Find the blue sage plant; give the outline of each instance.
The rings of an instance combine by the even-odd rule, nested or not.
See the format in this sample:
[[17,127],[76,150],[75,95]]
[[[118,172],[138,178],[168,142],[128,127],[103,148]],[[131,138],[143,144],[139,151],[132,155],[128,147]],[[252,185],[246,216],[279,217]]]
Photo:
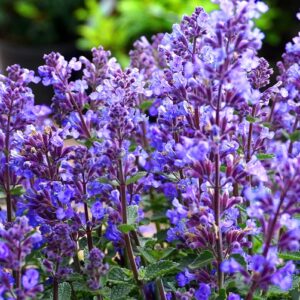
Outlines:
[[[57,52],[45,54],[44,63],[35,73],[16,65],[9,67],[6,75],[0,75],[0,193],[2,204],[0,214],[0,299],[28,300],[33,299],[71,300],[76,299],[119,300],[141,299],[146,300],[252,300],[299,299],[300,197],[300,36],[288,44],[275,71],[259,53],[264,35],[255,26],[255,20],[269,8],[262,2],[251,0],[213,0],[220,8],[208,14],[199,6],[191,16],[184,16],[180,24],[175,24],[170,33],[155,35],[150,42],[144,36],[133,44],[129,68],[123,69],[109,52],[100,47],[92,49],[90,58],[82,57],[67,60]],[[35,105],[30,85],[40,82],[53,88],[52,107]]]

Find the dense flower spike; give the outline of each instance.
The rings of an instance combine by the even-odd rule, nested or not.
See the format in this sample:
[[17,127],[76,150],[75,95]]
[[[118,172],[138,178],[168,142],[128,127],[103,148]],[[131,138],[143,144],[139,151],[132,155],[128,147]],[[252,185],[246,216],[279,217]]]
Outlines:
[[[6,198],[7,213],[0,209],[0,299],[57,299],[63,298],[107,300],[112,299],[210,300],[219,299],[239,300],[268,299],[287,299],[299,294],[297,284],[300,243],[299,208],[300,188],[299,105],[300,97],[299,36],[289,43],[278,67],[277,82],[271,82],[273,70],[266,59],[258,56],[263,36],[253,21],[268,9],[264,2],[253,0],[214,0],[220,9],[207,13],[200,7],[173,27],[171,32],[154,36],[150,43],[144,36],[134,43],[129,67],[123,70],[109,52],[100,47],[92,49],[91,58],[82,57],[68,61],[61,54],[53,52],[44,56],[45,64],[38,69],[43,85],[52,85],[54,93],[51,109],[44,106],[35,106],[32,92],[27,85],[40,81],[33,72],[15,65],[7,68],[8,76],[0,75],[0,198]],[[54,122],[47,118],[53,112]]]
[[[0,226],[0,260],[1,266],[0,279],[1,285],[0,296],[4,299],[11,296],[15,299],[23,299],[34,298],[38,292],[43,291],[43,286],[39,284],[39,272],[35,269],[31,268],[26,270],[22,276],[24,266],[26,262],[26,258],[41,241],[43,236],[38,232],[34,232],[32,227],[29,226],[27,218],[23,216],[15,220],[13,224],[7,224],[6,228]],[[14,272],[16,278],[13,280],[8,272],[9,270]]]
[[14,206],[13,200],[14,200],[11,190],[15,188],[18,183],[18,179],[13,169],[10,165],[11,154],[13,150],[18,150],[20,146],[19,141],[19,131],[25,130],[27,125],[32,123],[36,116],[34,113],[34,96],[31,89],[27,86],[31,83],[37,83],[40,79],[34,76],[34,72],[22,68],[18,65],[14,65],[7,68],[7,76],[1,75],[0,82],[0,93],[1,97],[0,104],[0,156],[1,160],[0,175],[0,187],[6,193],[7,220],[12,221]]

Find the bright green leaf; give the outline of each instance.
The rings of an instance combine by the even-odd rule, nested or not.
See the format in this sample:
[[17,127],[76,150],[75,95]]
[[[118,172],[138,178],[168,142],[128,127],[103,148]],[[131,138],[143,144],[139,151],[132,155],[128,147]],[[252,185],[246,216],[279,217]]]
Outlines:
[[146,176],[147,174],[147,172],[143,171],[139,171],[141,172],[138,172],[134,175],[133,176],[126,180],[126,184],[128,185],[136,182],[140,179]]
[[256,154],[257,159],[260,160],[271,159],[275,157],[275,156],[274,154],[262,153],[258,153],[260,154]]
[[300,130],[295,130],[294,132],[289,135],[289,139],[293,142],[299,141],[300,139]]
[[300,253],[298,252],[293,252],[289,253],[279,253],[278,256],[283,259],[288,260],[300,261]]
[[118,228],[121,232],[126,234],[130,232],[131,231],[135,230],[136,227],[134,225],[126,224],[122,224],[118,226]]
[[152,105],[153,101],[149,100],[147,101],[143,101],[140,106],[140,109],[143,111],[145,111],[149,109]]
[[11,189],[11,195],[16,196],[22,196],[20,195],[24,194],[25,191],[22,185],[19,185],[15,186],[15,187]]

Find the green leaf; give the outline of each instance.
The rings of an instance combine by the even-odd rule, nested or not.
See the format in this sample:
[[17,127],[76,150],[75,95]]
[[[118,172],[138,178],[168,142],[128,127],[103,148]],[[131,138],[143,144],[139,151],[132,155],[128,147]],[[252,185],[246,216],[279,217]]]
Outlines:
[[138,245],[137,249],[138,248],[140,254],[150,263],[156,263],[156,261],[157,261],[155,257],[152,256],[151,251],[147,250],[149,249],[144,249],[143,247],[139,247]]
[[89,293],[91,292],[91,289],[87,286],[86,282],[78,281],[74,281],[73,283],[72,281],[72,286],[74,291],[76,292],[80,292]]
[[83,107],[83,109],[89,110],[90,108],[90,104],[86,103]]
[[257,123],[255,122],[259,121],[259,119],[249,115],[246,117],[246,120],[250,123]]
[[113,283],[120,283],[129,282],[131,279],[132,281],[132,274],[130,270],[118,267],[112,267],[109,272],[107,277],[107,281],[109,281]]
[[300,252],[292,252],[290,253],[280,253],[278,254],[279,258],[286,259],[284,260],[289,260],[300,261]]
[[141,172],[138,172],[134,175],[133,176],[126,180],[126,184],[128,185],[136,182],[140,179],[146,176],[147,174],[147,172],[143,171],[139,171]]
[[209,251],[205,251],[199,255],[188,267],[193,270],[203,268],[205,266],[206,266],[211,263],[214,259],[213,254]]
[[272,124],[268,122],[264,122],[262,125],[265,127],[270,129],[272,126]]
[[172,254],[176,249],[171,247],[163,249],[155,249],[155,250],[144,248],[146,247],[137,247],[141,255],[150,263],[154,263],[160,260],[162,260],[166,258]]
[[143,101],[140,106],[140,109],[143,111],[147,111],[152,105],[153,101],[149,100],[145,101]]
[[219,292],[219,294],[216,298],[216,300],[226,300],[227,298],[226,290],[225,289],[221,289]]
[[126,224],[122,224],[118,226],[118,228],[122,233],[126,233],[125,234],[130,232],[131,231],[135,230],[136,227],[134,225]]
[[245,267],[246,267],[247,264],[244,257],[242,255],[238,254],[232,254],[231,257],[235,259],[239,264]]
[[178,263],[166,260],[162,260],[158,262],[145,267],[146,268],[140,268],[139,273],[139,279],[149,281],[154,279],[158,277],[161,277],[175,270],[178,265]]
[[260,153],[258,154],[256,154],[257,159],[260,160],[271,159],[275,157],[275,156],[274,154]]
[[221,165],[220,167],[220,171],[225,173],[227,168],[225,165]]
[[299,141],[300,139],[300,130],[295,130],[294,132],[289,135],[289,139],[293,142]]
[[15,196],[19,196],[23,195],[25,191],[22,185],[19,185],[15,186],[15,187],[11,189],[11,195]]
[[30,1],[20,1],[15,3],[14,8],[19,15],[25,18],[32,19],[38,18],[40,16],[40,12],[36,6],[32,3],[27,3]]
[[138,216],[138,207],[139,209],[138,205],[131,205],[127,207],[127,224],[132,225],[136,225],[136,220]]
[[62,282],[64,283],[59,284],[58,291],[59,300],[70,300],[71,298],[71,287],[69,283],[65,282]]
[[124,283],[120,283],[120,284],[113,286],[111,291],[111,295],[110,299],[113,300],[128,299],[127,295],[135,288],[135,285],[131,284]]

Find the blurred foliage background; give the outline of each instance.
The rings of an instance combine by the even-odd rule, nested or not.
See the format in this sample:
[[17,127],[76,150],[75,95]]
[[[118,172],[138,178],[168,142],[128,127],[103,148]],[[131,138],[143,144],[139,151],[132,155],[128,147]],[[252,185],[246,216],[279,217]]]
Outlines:
[[77,29],[80,24],[80,20],[76,17],[75,13],[78,9],[83,8],[85,4],[85,0],[0,0],[0,37],[2,40],[25,45],[42,45],[64,43],[73,42],[78,36]]
[[[128,53],[134,41],[143,35],[150,39],[153,34],[160,32],[166,32],[170,31],[173,23],[179,22],[183,14],[191,14],[196,6],[203,6],[208,12],[217,7],[208,0],[0,0],[0,40],[6,40],[28,45],[54,44],[75,42],[78,49],[86,51],[95,46],[102,45],[116,56],[124,66],[128,63]],[[261,54],[273,62],[279,59],[285,45],[300,29],[300,22],[295,18],[300,6],[300,0],[265,0],[271,9],[256,23],[266,35],[264,47]]]
[[[203,6],[208,12],[218,7],[207,0],[103,0],[99,2],[98,0],[85,0],[85,7],[77,10],[76,13],[77,18],[85,24],[78,27],[78,32],[80,36],[78,43],[79,49],[89,49],[94,46],[101,45],[108,49],[121,61],[123,65],[127,65],[128,59],[127,54],[131,48],[134,41],[144,34],[148,39],[154,34],[158,32],[169,32],[173,23],[179,22],[183,14],[191,14],[196,6]],[[270,9],[261,19],[257,21],[257,24],[266,35],[265,44],[261,54],[272,61],[277,61],[283,51],[285,43],[295,36],[300,29],[299,22],[296,18],[296,14],[299,10],[300,6],[300,0],[270,0],[266,1]]]

